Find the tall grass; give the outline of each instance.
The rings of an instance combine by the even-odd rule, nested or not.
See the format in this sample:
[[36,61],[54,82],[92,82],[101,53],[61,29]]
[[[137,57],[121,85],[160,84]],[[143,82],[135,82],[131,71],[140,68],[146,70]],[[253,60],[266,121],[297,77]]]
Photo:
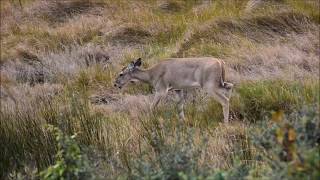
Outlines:
[[320,3],[316,1],[308,1],[290,0],[286,0],[285,2],[289,4],[294,10],[304,14],[306,14],[310,17],[315,21],[319,23],[320,21],[320,12],[318,10],[320,6]]
[[271,111],[278,111],[282,110],[288,113],[300,110],[304,104],[315,104],[319,103],[319,84],[315,83],[311,79],[310,81],[306,80],[305,82],[295,82],[271,81],[267,81],[255,83],[243,83],[237,90],[238,95],[232,100],[231,104],[231,108],[234,113],[238,114],[248,120],[253,121],[257,121],[261,120],[264,116],[269,115]]
[[[1,135],[3,144],[1,156],[1,165],[2,173],[6,172],[10,172],[13,167],[18,169],[26,165],[30,162],[35,162],[36,164],[31,165],[40,169],[47,166],[52,162],[53,155],[56,150],[56,146],[53,142],[52,135],[46,131],[44,126],[47,124],[51,124],[59,127],[69,134],[79,133],[81,143],[88,144],[94,139],[99,139],[99,132],[101,128],[100,124],[104,118],[98,115],[95,115],[89,112],[88,104],[79,97],[76,92],[70,92],[69,96],[52,98],[48,96],[41,96],[41,94],[26,99],[22,102],[20,101],[11,105],[2,103],[1,112]],[[61,102],[65,102],[66,104],[62,106]],[[89,124],[93,125],[90,128]]]
[[[306,105],[319,104],[320,97],[319,92],[318,71],[319,39],[316,6],[303,1],[270,1],[251,11],[245,11],[246,1],[213,1],[208,3],[195,1],[137,1],[130,3],[126,1],[86,1],[82,0],[57,2],[25,0],[23,10],[18,11],[8,3],[1,1],[1,20],[1,60],[0,163],[0,179],[18,176],[25,179],[37,176],[39,172],[56,163],[55,154],[62,150],[54,139],[54,134],[45,127],[49,124],[59,128],[67,139],[69,135],[77,134],[74,142],[77,146],[76,154],[86,154],[96,174],[111,178],[185,178],[223,178],[244,177],[250,175],[255,178],[268,171],[269,164],[255,159],[259,153],[248,135],[249,128],[257,129],[256,124],[267,122],[273,111],[296,112]],[[171,95],[154,112],[149,109],[153,89],[148,85],[130,85],[120,92],[112,88],[114,79],[122,66],[139,57],[144,59],[144,68],[151,67],[163,58],[172,57],[213,56],[225,59],[228,68],[227,79],[235,84],[234,92],[230,102],[231,124],[222,124],[222,109],[214,99],[201,92],[188,92],[194,99],[188,98],[186,105],[186,121],[181,123],[178,119],[176,106]],[[87,63],[87,54],[106,53],[110,58],[106,64],[97,62]],[[108,96],[101,103],[90,102],[91,96],[101,93]],[[35,77],[39,76],[39,70],[44,81],[33,83]],[[267,168],[259,171],[260,166]]]
[[[53,162],[53,155],[56,150],[56,146],[52,140],[52,134],[46,131],[44,127],[47,123],[61,128],[67,134],[78,134],[78,140],[81,145],[93,146],[102,151],[112,156],[118,156],[115,154],[120,153],[120,163],[126,166],[129,157],[144,150],[153,143],[147,138],[152,138],[154,133],[159,133],[164,140],[170,142],[171,136],[163,130],[168,129],[171,131],[181,131],[175,128],[179,124],[174,110],[170,110],[174,105],[160,107],[156,114],[150,115],[147,109],[144,111],[147,115],[140,114],[137,119],[123,113],[106,117],[99,113],[94,111],[88,101],[86,90],[83,86],[78,86],[79,89],[75,88],[71,88],[67,90],[61,95],[53,98],[45,96],[36,95],[28,98],[30,100],[24,102],[18,101],[12,104],[2,104],[1,115],[1,139],[3,140],[1,158],[3,172],[9,173],[13,168],[22,167],[31,162],[37,162],[36,167],[42,169]],[[307,104],[317,103],[319,100],[319,85],[308,82],[303,83],[274,81],[267,81],[258,83],[247,83],[237,87],[235,91],[236,95],[232,98],[231,105],[231,110],[234,120],[241,119],[246,119],[250,121],[258,121],[267,115],[271,110],[283,110],[287,112],[292,112]],[[187,128],[190,124],[201,132],[205,132],[212,127],[217,127],[217,122],[220,122],[222,118],[220,107],[217,103],[211,102],[208,105],[200,100],[195,102],[198,109],[191,104],[187,106],[186,114],[187,120],[182,127]],[[172,137],[177,137],[173,133]],[[130,152],[125,149],[130,148]],[[182,132],[187,133],[187,131],[183,130]]]

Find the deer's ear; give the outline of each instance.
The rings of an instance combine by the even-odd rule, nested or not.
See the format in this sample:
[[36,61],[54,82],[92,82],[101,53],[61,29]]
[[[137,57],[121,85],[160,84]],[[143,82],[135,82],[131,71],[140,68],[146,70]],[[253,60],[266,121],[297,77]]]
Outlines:
[[134,68],[135,66],[135,62],[133,61],[131,62],[130,63],[127,68],[130,69]]
[[142,62],[141,58],[139,58],[134,62],[134,66],[137,67],[141,66]]

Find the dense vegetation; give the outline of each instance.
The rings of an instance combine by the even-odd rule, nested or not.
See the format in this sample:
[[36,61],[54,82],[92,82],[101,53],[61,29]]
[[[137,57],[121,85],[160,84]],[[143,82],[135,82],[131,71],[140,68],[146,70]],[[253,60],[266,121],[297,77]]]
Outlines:
[[[38,0],[5,1],[1,2],[1,65],[0,158],[0,179],[281,179],[320,179],[320,158],[319,151],[320,135],[319,102],[320,98],[319,75],[319,41],[320,3],[316,0],[220,0],[213,1],[190,0],[139,0],[135,1],[87,0],[46,1]],[[173,96],[165,100],[155,112],[150,111],[149,106],[152,99],[152,88],[144,84],[132,84],[120,91],[112,86],[115,77],[123,65],[139,57],[144,60],[144,69],[168,57],[195,57],[212,56],[224,59],[227,65],[227,79],[236,85],[231,101],[231,123],[223,125],[221,109],[218,103],[199,90],[188,92],[185,122],[179,123]]]

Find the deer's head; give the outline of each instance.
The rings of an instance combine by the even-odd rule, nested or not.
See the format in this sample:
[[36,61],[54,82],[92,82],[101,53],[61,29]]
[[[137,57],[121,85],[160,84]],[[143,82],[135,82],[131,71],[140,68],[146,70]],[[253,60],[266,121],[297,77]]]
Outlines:
[[131,62],[125,67],[122,70],[117,77],[115,81],[114,86],[120,88],[120,89],[126,84],[131,81],[134,81],[134,79],[132,75],[133,72],[140,67],[142,63],[141,58],[139,58],[136,60]]

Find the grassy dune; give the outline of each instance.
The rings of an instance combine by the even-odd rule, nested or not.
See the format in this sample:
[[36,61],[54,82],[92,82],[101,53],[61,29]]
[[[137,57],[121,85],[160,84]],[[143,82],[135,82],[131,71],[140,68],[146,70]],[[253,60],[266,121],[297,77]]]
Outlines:
[[[315,0],[251,0],[189,1],[185,0],[137,1],[80,0],[54,1],[26,0],[16,1],[5,0],[1,2],[1,66],[0,157],[0,179],[75,179],[262,179],[319,179],[320,158],[318,154],[320,134],[319,107],[320,94],[319,79],[319,13],[320,3]],[[124,65],[140,56],[143,60],[143,67],[147,68],[168,57],[195,57],[210,56],[224,59],[227,65],[227,80],[236,85],[231,100],[231,124],[222,124],[222,110],[218,103],[199,90],[188,92],[186,106],[186,122],[179,124],[173,94],[164,100],[156,111],[151,113],[149,107],[152,100],[152,88],[144,84],[132,84],[121,90],[113,88],[113,80]]]

